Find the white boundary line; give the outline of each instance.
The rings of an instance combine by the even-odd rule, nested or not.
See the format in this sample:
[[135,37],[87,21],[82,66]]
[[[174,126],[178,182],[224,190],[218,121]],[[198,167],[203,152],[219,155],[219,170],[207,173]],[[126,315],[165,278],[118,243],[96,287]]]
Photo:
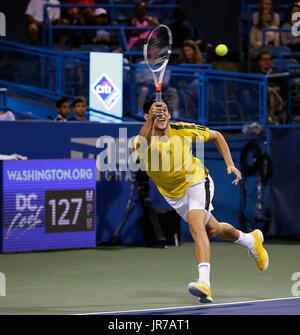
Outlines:
[[206,308],[210,307],[212,308],[218,306],[233,305],[251,303],[264,302],[280,300],[299,299],[300,299],[300,297],[288,297],[286,298],[275,298],[271,299],[255,300],[250,301],[234,302],[230,303],[210,304],[203,304],[199,305],[175,307],[159,308],[150,309],[132,310],[115,311],[109,312],[95,313],[91,313],[71,314],[74,315],[104,315],[118,313],[126,313],[139,312],[156,311],[171,310],[184,309],[189,308],[189,309],[193,308],[197,309],[198,308]]

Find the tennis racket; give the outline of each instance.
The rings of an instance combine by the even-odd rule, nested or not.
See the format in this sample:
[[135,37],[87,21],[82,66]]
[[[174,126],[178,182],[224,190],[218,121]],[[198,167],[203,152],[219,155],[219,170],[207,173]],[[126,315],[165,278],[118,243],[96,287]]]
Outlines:
[[168,62],[171,54],[172,48],[172,35],[170,29],[165,25],[159,25],[152,30],[148,37],[143,49],[144,57],[146,63],[148,68],[153,76],[156,92],[156,101],[161,103],[162,99],[161,96],[162,84],[165,71]]

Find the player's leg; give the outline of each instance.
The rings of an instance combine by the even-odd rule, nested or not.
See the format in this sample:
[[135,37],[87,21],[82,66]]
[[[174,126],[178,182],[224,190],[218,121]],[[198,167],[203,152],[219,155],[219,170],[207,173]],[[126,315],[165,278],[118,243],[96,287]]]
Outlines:
[[206,212],[202,210],[191,210],[188,214],[188,222],[190,231],[194,241],[194,246],[195,256],[198,264],[203,263],[210,263],[210,246],[209,241],[205,227],[206,216]]
[[[206,226],[206,230],[209,237],[216,237],[223,240],[235,242],[235,241],[239,240],[240,236],[241,236],[241,232],[239,231],[230,224],[223,222],[218,222],[212,214],[211,215]],[[242,242],[243,242],[245,246],[249,246],[250,248],[254,242],[254,238],[250,234],[246,234],[245,233],[246,237],[242,236]]]
[[199,276],[196,282],[189,283],[188,288],[189,292],[193,295],[199,297],[199,301],[202,303],[207,303],[212,302],[210,283],[210,271],[211,267],[210,262],[210,245],[208,236],[206,230],[206,225],[210,216],[210,212],[213,208],[211,202],[214,193],[213,180],[209,177],[199,183],[196,183],[189,187],[188,194],[188,222],[191,233],[194,240],[195,248],[195,254],[198,266],[198,272]]
[[188,213],[188,222],[190,231],[194,241],[194,246],[195,256],[197,261],[198,267],[199,279],[195,282],[189,283],[188,288],[189,292],[194,296],[199,297],[199,301],[202,303],[209,303],[213,301],[211,296],[210,281],[210,244],[205,227],[207,220],[207,212],[204,210],[190,210]]
[[208,193],[205,189],[204,182],[193,186],[188,189],[183,197],[177,199],[165,197],[166,200],[189,225],[190,232],[194,241],[194,246],[195,256],[198,266],[198,270],[199,276],[196,282],[189,283],[188,288],[191,294],[200,298],[200,302],[212,302],[210,286],[210,245],[205,226],[208,220],[210,213],[205,210],[206,196]]
[[231,225],[227,223],[223,222],[218,222],[213,215],[211,215],[206,226],[206,230],[209,237],[215,237],[227,241],[231,241],[237,244],[244,246],[251,252],[255,259],[257,265],[259,269],[263,271],[267,269],[269,262],[269,258],[267,252],[262,245],[264,240],[262,232],[259,230],[255,230],[250,233],[245,233],[241,231],[236,229]]

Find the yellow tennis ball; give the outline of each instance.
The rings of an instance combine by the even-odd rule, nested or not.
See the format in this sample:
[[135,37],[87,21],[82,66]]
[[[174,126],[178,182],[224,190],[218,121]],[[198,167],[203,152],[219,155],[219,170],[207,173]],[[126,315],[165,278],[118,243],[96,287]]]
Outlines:
[[228,47],[224,44],[219,44],[215,49],[216,54],[219,56],[225,56],[228,52]]

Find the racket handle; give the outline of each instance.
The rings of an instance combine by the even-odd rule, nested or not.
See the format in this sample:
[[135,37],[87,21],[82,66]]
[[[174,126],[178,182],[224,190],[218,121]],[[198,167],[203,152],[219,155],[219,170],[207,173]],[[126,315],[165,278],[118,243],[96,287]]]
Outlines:
[[157,91],[159,92],[156,92],[156,101],[158,102],[162,102],[162,98],[161,91]]
[[162,84],[160,81],[156,87],[156,101],[158,102],[162,102],[162,96],[161,94]]

